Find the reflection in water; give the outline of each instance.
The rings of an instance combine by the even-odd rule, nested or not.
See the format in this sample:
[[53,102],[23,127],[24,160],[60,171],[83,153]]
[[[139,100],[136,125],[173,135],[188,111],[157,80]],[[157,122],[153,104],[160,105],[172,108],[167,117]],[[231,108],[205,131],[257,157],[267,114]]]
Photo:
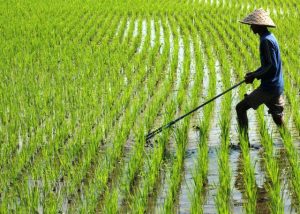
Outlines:
[[[268,204],[267,204],[269,200],[268,195],[266,190],[266,186],[271,185],[270,180],[266,178],[263,185],[256,185],[257,191],[256,189],[257,194],[256,211],[258,213],[265,213],[263,214],[270,213],[270,212]],[[242,158],[242,153],[240,152],[237,160],[237,173],[235,174],[235,178],[234,187],[242,193],[242,203],[247,203],[247,198],[245,189],[245,185],[243,175],[243,170],[244,168]],[[241,205],[239,204],[235,204],[236,207],[236,205]],[[260,173],[262,172],[257,172]]]
[[276,153],[276,161],[278,162],[279,170],[279,175],[281,183],[281,194],[283,195],[284,207],[284,212],[287,213],[298,213],[300,212],[299,207],[299,203],[296,198],[295,191],[294,193],[293,187],[290,181],[291,181],[291,170],[287,157],[287,153],[285,149],[278,149]]

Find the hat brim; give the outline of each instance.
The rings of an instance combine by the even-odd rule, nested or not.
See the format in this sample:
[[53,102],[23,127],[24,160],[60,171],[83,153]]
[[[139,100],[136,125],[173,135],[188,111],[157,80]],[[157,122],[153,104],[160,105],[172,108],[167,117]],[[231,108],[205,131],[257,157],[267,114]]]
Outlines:
[[247,22],[240,20],[239,22],[243,24],[252,25],[262,26],[276,28],[276,25],[270,25],[258,23],[251,22]]

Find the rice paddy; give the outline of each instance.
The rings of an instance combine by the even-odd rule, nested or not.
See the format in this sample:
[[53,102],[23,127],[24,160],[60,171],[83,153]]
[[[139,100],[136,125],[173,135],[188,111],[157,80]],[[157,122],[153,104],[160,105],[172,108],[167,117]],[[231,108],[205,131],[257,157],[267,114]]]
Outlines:
[[[299,60],[300,48],[299,0],[275,1],[208,0],[160,1],[152,0],[94,1],[65,0],[39,1],[35,0],[21,1],[9,0],[0,4],[0,51],[0,94],[1,98],[0,113],[0,213],[296,213],[300,212],[300,164],[299,159],[300,133],[300,120],[299,99],[300,89]],[[268,11],[278,28],[271,29],[278,41],[281,49],[284,75],[285,119],[286,128],[277,128],[273,122],[267,108],[262,106],[257,111],[249,110],[249,138],[252,145],[260,145],[260,149],[249,148],[245,136],[238,132],[235,106],[244,95],[260,85],[258,80],[251,85],[244,84],[147,141],[145,135],[189,111],[235,84],[243,80],[244,74],[260,67],[259,50],[259,37],[251,32],[250,27],[237,22],[255,9],[261,7]],[[241,143],[241,150],[231,150],[229,145]]]

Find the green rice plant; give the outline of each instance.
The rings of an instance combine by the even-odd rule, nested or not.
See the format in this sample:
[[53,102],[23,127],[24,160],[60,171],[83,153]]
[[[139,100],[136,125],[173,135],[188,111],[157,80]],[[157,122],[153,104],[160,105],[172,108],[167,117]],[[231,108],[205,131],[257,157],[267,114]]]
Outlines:
[[103,212],[108,213],[117,213],[117,208],[116,204],[118,203],[118,192],[116,191],[111,192],[107,191],[106,192],[105,194],[108,195],[104,198],[106,198],[106,201],[104,201],[104,204],[107,205],[103,210]]
[[283,127],[279,129],[284,145],[287,152],[287,158],[291,167],[291,172],[292,176],[291,181],[290,181],[294,189],[293,191],[298,200],[299,199],[300,193],[299,183],[300,179],[299,160],[299,156],[293,144],[293,142],[291,134],[285,127]]
[[231,106],[231,101],[230,96],[226,96],[223,101],[222,103],[222,107],[221,114],[222,116],[220,120],[221,132],[221,145],[218,154],[219,178],[220,182],[216,199],[217,208],[219,213],[229,213],[231,212],[230,203],[231,192],[230,181],[231,177],[230,173],[229,158],[228,150],[230,141],[229,141],[230,115],[228,112],[230,112]]
[[[209,131],[210,125],[210,121],[212,117],[212,109],[214,108],[213,103],[209,108],[207,107],[203,109],[203,116],[199,126],[199,145],[198,150],[197,163],[195,168],[193,172],[194,190],[191,197],[191,212],[194,213],[203,212],[204,197],[203,199],[204,186],[207,182],[208,162],[208,147],[207,142]],[[207,97],[213,97],[215,93],[216,89],[216,82],[215,69],[213,59],[213,54],[212,49],[208,48],[209,46],[209,41],[206,34],[204,34],[199,30],[201,25],[199,21],[200,20],[196,20],[195,25],[199,32],[202,40],[202,47],[204,50],[204,59],[208,65],[209,75],[209,81]]]
[[[146,161],[148,166],[143,175],[142,175],[144,179],[142,180],[140,185],[138,188],[137,192],[133,195],[133,199],[130,201],[134,202],[130,206],[131,210],[137,210],[141,212],[144,212],[146,208],[147,199],[149,195],[154,188],[155,183],[157,178],[159,174],[159,169],[161,165],[163,160],[163,156],[165,152],[165,147],[169,138],[170,134],[169,130],[166,131],[162,133],[162,134],[155,145],[155,146],[150,156]],[[164,117],[166,117],[164,121],[168,121],[171,119],[175,112],[175,104],[174,102],[170,102],[167,106],[168,110],[168,114]]]
[[273,154],[273,141],[271,137],[268,133],[267,130],[266,123],[263,118],[263,113],[262,109],[258,109],[258,114],[261,138],[261,142],[265,150],[264,161],[268,177],[269,177],[271,181],[269,185],[266,187],[268,191],[270,198],[270,202],[269,206],[272,213],[283,213],[284,209],[281,192],[279,170],[278,164]]
[[[231,213],[230,203],[231,193],[230,181],[231,175],[230,177],[229,156],[228,152],[229,144],[229,129],[230,123],[231,97],[231,93],[228,94],[224,96],[221,109],[221,117],[219,122],[221,129],[221,144],[220,149],[218,153],[219,179],[220,181],[217,195],[215,199],[217,209],[219,213]],[[223,50],[223,46],[218,39],[218,35],[215,34],[215,30],[209,24],[207,27],[212,34],[216,43],[216,54],[222,67],[221,73],[223,73],[222,78],[222,82],[225,88],[231,87],[227,80],[226,76],[230,76],[228,64],[225,59],[226,59],[226,55]],[[212,26],[216,29],[218,29],[218,26]]]
[[251,164],[249,150],[247,136],[241,132],[240,135],[240,141],[243,159],[243,166],[244,164],[243,172],[243,177],[245,188],[247,198],[245,199],[247,200],[243,206],[244,206],[246,212],[249,213],[253,213],[256,211],[257,191],[254,173],[254,169],[252,165]]
[[[182,127],[177,131],[175,135],[176,147],[176,157],[175,162],[172,169],[169,182],[169,190],[164,207],[165,212],[171,212],[173,209],[173,204],[175,200],[176,202],[175,196],[178,191],[181,181],[181,172],[183,168],[184,155],[187,142],[187,136],[188,130],[189,118],[188,118],[182,122]],[[185,70],[181,76],[181,82],[179,88],[178,97],[183,96],[180,94],[187,90],[188,85],[187,82],[187,71],[189,71],[191,61],[189,59],[191,54],[189,50],[185,50],[185,56],[184,54],[185,59],[183,69]],[[191,108],[191,106],[196,105],[197,101],[192,102],[182,106],[187,110]],[[189,36],[190,32],[186,32],[183,28],[183,36]],[[184,47],[189,47],[187,38],[184,42]],[[181,19],[176,17],[181,25],[182,27],[184,22]],[[194,96],[192,99],[195,100],[197,95],[197,94],[192,92]],[[196,88],[197,87],[193,86],[192,91],[194,90],[197,92]],[[181,99],[178,103],[180,107],[182,103]]]
[[187,134],[188,122],[183,122],[181,127],[177,129],[175,133],[176,149],[176,158],[173,165],[171,173],[170,182],[169,180],[170,187],[169,192],[164,205],[164,209],[166,213],[172,212],[173,208],[173,204],[175,200],[181,180],[183,165],[185,150],[187,138]]
[[203,213],[203,208],[202,206],[204,202],[203,194],[204,190],[204,187],[207,182],[208,164],[208,154],[207,135],[207,131],[206,126],[199,126],[200,128],[200,135],[199,146],[197,149],[198,154],[196,162],[195,167],[192,172],[193,173],[194,189],[194,190],[191,196],[191,213]]

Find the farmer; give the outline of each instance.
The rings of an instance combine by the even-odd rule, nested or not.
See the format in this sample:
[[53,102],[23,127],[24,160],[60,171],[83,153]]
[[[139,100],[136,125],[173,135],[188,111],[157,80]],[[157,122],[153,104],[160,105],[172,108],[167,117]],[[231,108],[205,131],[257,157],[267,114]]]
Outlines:
[[271,32],[269,32],[267,27],[276,27],[274,23],[265,10],[261,9],[258,9],[239,22],[250,25],[254,34],[258,34],[260,38],[260,48],[259,46],[261,66],[256,70],[245,75],[245,83],[250,84],[256,79],[262,80],[260,86],[251,93],[245,96],[243,100],[237,104],[236,109],[238,122],[240,130],[247,136],[248,126],[247,110],[251,108],[256,110],[261,104],[265,104],[269,108],[268,113],[272,115],[273,121],[279,126],[283,126],[283,118],[284,100],[282,95],[283,93],[283,80],[282,67],[279,46],[275,37]]

